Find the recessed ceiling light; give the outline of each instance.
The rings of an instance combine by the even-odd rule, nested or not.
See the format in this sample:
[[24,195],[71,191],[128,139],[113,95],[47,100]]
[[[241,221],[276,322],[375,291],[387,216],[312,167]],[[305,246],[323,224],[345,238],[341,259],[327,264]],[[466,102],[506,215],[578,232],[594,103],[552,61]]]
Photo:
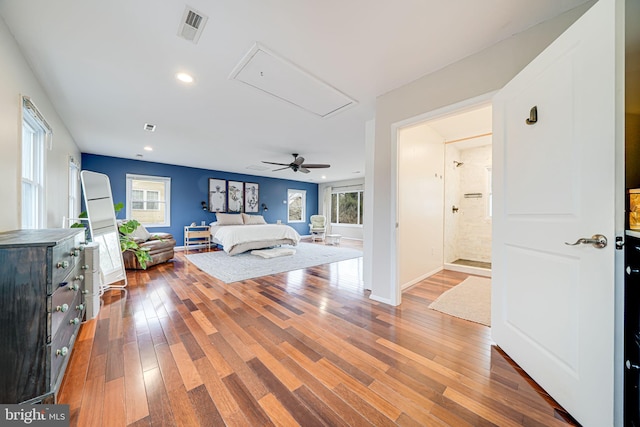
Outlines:
[[153,148],[150,146],[145,146],[144,149],[146,151],[153,151]]
[[322,179],[326,179],[327,177],[324,175],[321,176]]
[[194,79],[191,75],[183,72],[181,72],[176,74],[176,79],[177,79],[182,82],[187,83],[193,83]]

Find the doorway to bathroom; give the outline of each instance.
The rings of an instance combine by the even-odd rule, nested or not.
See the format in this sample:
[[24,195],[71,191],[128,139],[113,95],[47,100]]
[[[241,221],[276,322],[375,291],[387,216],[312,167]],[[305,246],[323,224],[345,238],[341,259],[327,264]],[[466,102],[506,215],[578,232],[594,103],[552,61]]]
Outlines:
[[491,178],[492,174],[492,125],[491,104],[485,103],[439,117],[415,123],[400,129],[398,135],[398,201],[397,260],[400,286],[405,289],[444,269],[484,276],[491,276],[491,228],[492,206]]

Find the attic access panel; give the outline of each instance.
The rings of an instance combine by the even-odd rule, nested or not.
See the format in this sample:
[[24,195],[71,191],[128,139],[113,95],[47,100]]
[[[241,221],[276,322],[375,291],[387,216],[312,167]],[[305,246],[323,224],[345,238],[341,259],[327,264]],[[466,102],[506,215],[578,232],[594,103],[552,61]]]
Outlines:
[[244,83],[316,115],[325,118],[357,104],[355,100],[302,69],[295,64],[278,56],[264,47],[256,43],[235,68],[229,77]]

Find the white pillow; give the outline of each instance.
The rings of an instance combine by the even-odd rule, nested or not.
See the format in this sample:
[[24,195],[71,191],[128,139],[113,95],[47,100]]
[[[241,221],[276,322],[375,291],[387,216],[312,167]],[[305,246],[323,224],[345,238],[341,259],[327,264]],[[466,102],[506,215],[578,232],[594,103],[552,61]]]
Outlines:
[[218,225],[218,223],[216,222],[212,222],[208,225],[212,227]]
[[141,223],[129,236],[133,238],[134,240],[139,241],[137,240],[145,241],[149,240],[152,236]]
[[216,213],[217,225],[243,225],[244,223],[242,215],[238,214]]
[[266,222],[263,217],[262,215],[250,215],[243,213],[242,213],[244,224],[266,224]]

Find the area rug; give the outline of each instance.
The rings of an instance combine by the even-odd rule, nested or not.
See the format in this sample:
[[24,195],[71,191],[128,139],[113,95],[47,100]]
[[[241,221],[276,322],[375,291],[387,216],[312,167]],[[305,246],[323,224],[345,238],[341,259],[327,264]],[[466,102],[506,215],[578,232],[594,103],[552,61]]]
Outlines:
[[491,283],[490,279],[472,276],[470,276],[461,283],[445,292],[429,305],[429,308],[450,315],[484,325],[490,326],[491,322]]
[[248,252],[232,256],[223,251],[208,252],[186,255],[186,258],[200,269],[226,283],[231,283],[257,277],[301,269],[318,265],[362,257],[362,252],[356,249],[322,245],[302,242],[293,247],[284,244],[282,248],[295,248],[295,254],[287,256],[266,259]]

